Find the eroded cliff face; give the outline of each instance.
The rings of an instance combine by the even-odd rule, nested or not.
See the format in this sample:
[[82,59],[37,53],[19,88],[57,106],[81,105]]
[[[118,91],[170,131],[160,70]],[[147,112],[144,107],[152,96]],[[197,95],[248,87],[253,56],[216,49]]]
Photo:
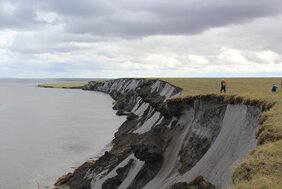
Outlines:
[[232,186],[231,176],[232,166],[246,154],[256,145],[255,132],[258,125],[259,108],[242,104],[231,104],[218,98],[206,98],[200,97],[187,101],[172,101],[168,99],[181,93],[181,89],[168,83],[158,80],[130,79],[119,79],[108,81],[104,83],[89,82],[83,89],[104,92],[112,96],[115,101],[113,108],[117,110],[117,114],[127,116],[127,119],[116,132],[112,149],[95,162],[87,162],[76,170],[66,184],[72,189],[127,189],[183,188],[190,186],[184,182],[198,183],[193,179],[203,177],[206,181],[198,180],[200,184],[209,182],[208,188]]

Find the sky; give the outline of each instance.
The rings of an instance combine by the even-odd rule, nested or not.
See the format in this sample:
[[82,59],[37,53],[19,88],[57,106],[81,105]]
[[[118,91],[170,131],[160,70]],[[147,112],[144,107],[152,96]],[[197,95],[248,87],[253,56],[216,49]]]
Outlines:
[[282,0],[255,0],[251,1],[239,0],[121,0],[0,0],[0,77],[33,78],[107,78],[130,77],[246,77],[282,77]]

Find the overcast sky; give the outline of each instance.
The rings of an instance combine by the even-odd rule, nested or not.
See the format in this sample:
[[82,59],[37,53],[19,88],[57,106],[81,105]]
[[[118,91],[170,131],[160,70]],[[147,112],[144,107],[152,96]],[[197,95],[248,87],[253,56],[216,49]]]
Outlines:
[[258,76],[282,76],[282,0],[276,0],[128,0],[0,0],[0,77],[27,77],[31,78],[60,77],[108,78],[121,77],[197,77]]

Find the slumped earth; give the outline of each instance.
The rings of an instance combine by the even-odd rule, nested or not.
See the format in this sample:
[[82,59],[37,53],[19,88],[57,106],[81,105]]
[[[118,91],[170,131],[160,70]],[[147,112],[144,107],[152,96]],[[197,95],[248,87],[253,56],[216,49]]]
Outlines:
[[82,164],[66,182],[65,186],[77,189],[96,189],[118,188],[122,189],[145,188],[176,188],[201,176],[207,181],[208,188],[221,187],[226,188],[232,186],[232,171],[235,165],[256,146],[256,130],[258,129],[260,112],[270,109],[273,104],[257,100],[245,100],[239,97],[233,97],[225,98],[224,96],[212,95],[197,96],[184,98],[169,99],[170,97],[179,95],[183,89],[159,80],[127,79],[117,79],[102,83],[90,82],[84,89],[104,92],[110,94],[116,101],[114,109],[118,110],[117,114],[127,116],[127,121],[123,123],[115,135],[112,150],[106,153],[96,162]]

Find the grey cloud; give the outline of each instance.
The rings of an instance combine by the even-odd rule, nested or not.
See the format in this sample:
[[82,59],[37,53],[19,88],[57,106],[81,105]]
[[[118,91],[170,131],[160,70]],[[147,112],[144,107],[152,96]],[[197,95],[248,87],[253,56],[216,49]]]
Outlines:
[[[116,0],[114,1],[105,1],[107,4],[107,8],[111,8],[111,13],[108,9],[105,12],[101,11],[98,16],[90,17],[86,16],[82,18],[69,15],[65,17],[66,27],[66,31],[77,33],[90,33],[95,35],[124,37],[145,36],[163,34],[168,35],[173,34],[195,34],[206,30],[210,28],[250,21],[252,19],[260,17],[276,15],[282,12],[281,1],[275,0],[269,0],[247,1],[243,0],[231,1],[217,1],[213,0],[207,1],[189,1],[177,0],[172,2],[170,1],[157,0],[153,1],[140,1]],[[100,1],[99,7],[103,7]],[[111,6],[108,6],[109,2],[111,2]],[[86,4],[86,0],[82,1]],[[80,9],[74,11],[80,11]],[[64,14],[64,12],[59,13]]]
[[102,15],[106,15],[111,14],[113,8],[112,8],[110,3],[106,0],[63,0],[47,1],[41,0],[38,4],[40,9],[47,11],[55,12],[62,15],[63,16],[68,16],[85,17]]
[[17,2],[14,14],[10,15],[3,12],[3,6],[1,6],[0,19],[0,28],[9,28],[13,27],[24,28],[49,23],[38,22],[35,18],[35,11],[41,11],[55,13],[60,16],[60,24],[65,25],[65,32],[82,34],[87,33],[96,36],[108,36],[128,38],[139,36],[162,35],[196,34],[215,27],[246,22],[259,17],[273,16],[282,12],[282,4],[280,0],[258,0],[254,1],[238,0],[234,1],[226,0],[176,0],[172,1],[168,0],[107,0],[57,0],[47,1],[43,0],[7,1],[1,2]]
[[41,25],[45,24],[44,22],[36,20],[36,9],[33,5],[33,0],[24,2],[23,1],[19,2],[12,0],[10,1],[1,1],[0,8],[0,29],[33,29],[39,25]]
[[25,31],[19,32],[13,39],[9,46],[9,50],[16,53],[25,54],[39,54],[48,52],[49,53],[58,53],[71,52],[84,51],[91,50],[91,45],[96,43],[105,42],[114,42],[116,39],[109,38],[107,39],[87,34],[76,34],[66,33],[58,31],[48,31],[48,27],[45,32],[44,29],[40,31]]

